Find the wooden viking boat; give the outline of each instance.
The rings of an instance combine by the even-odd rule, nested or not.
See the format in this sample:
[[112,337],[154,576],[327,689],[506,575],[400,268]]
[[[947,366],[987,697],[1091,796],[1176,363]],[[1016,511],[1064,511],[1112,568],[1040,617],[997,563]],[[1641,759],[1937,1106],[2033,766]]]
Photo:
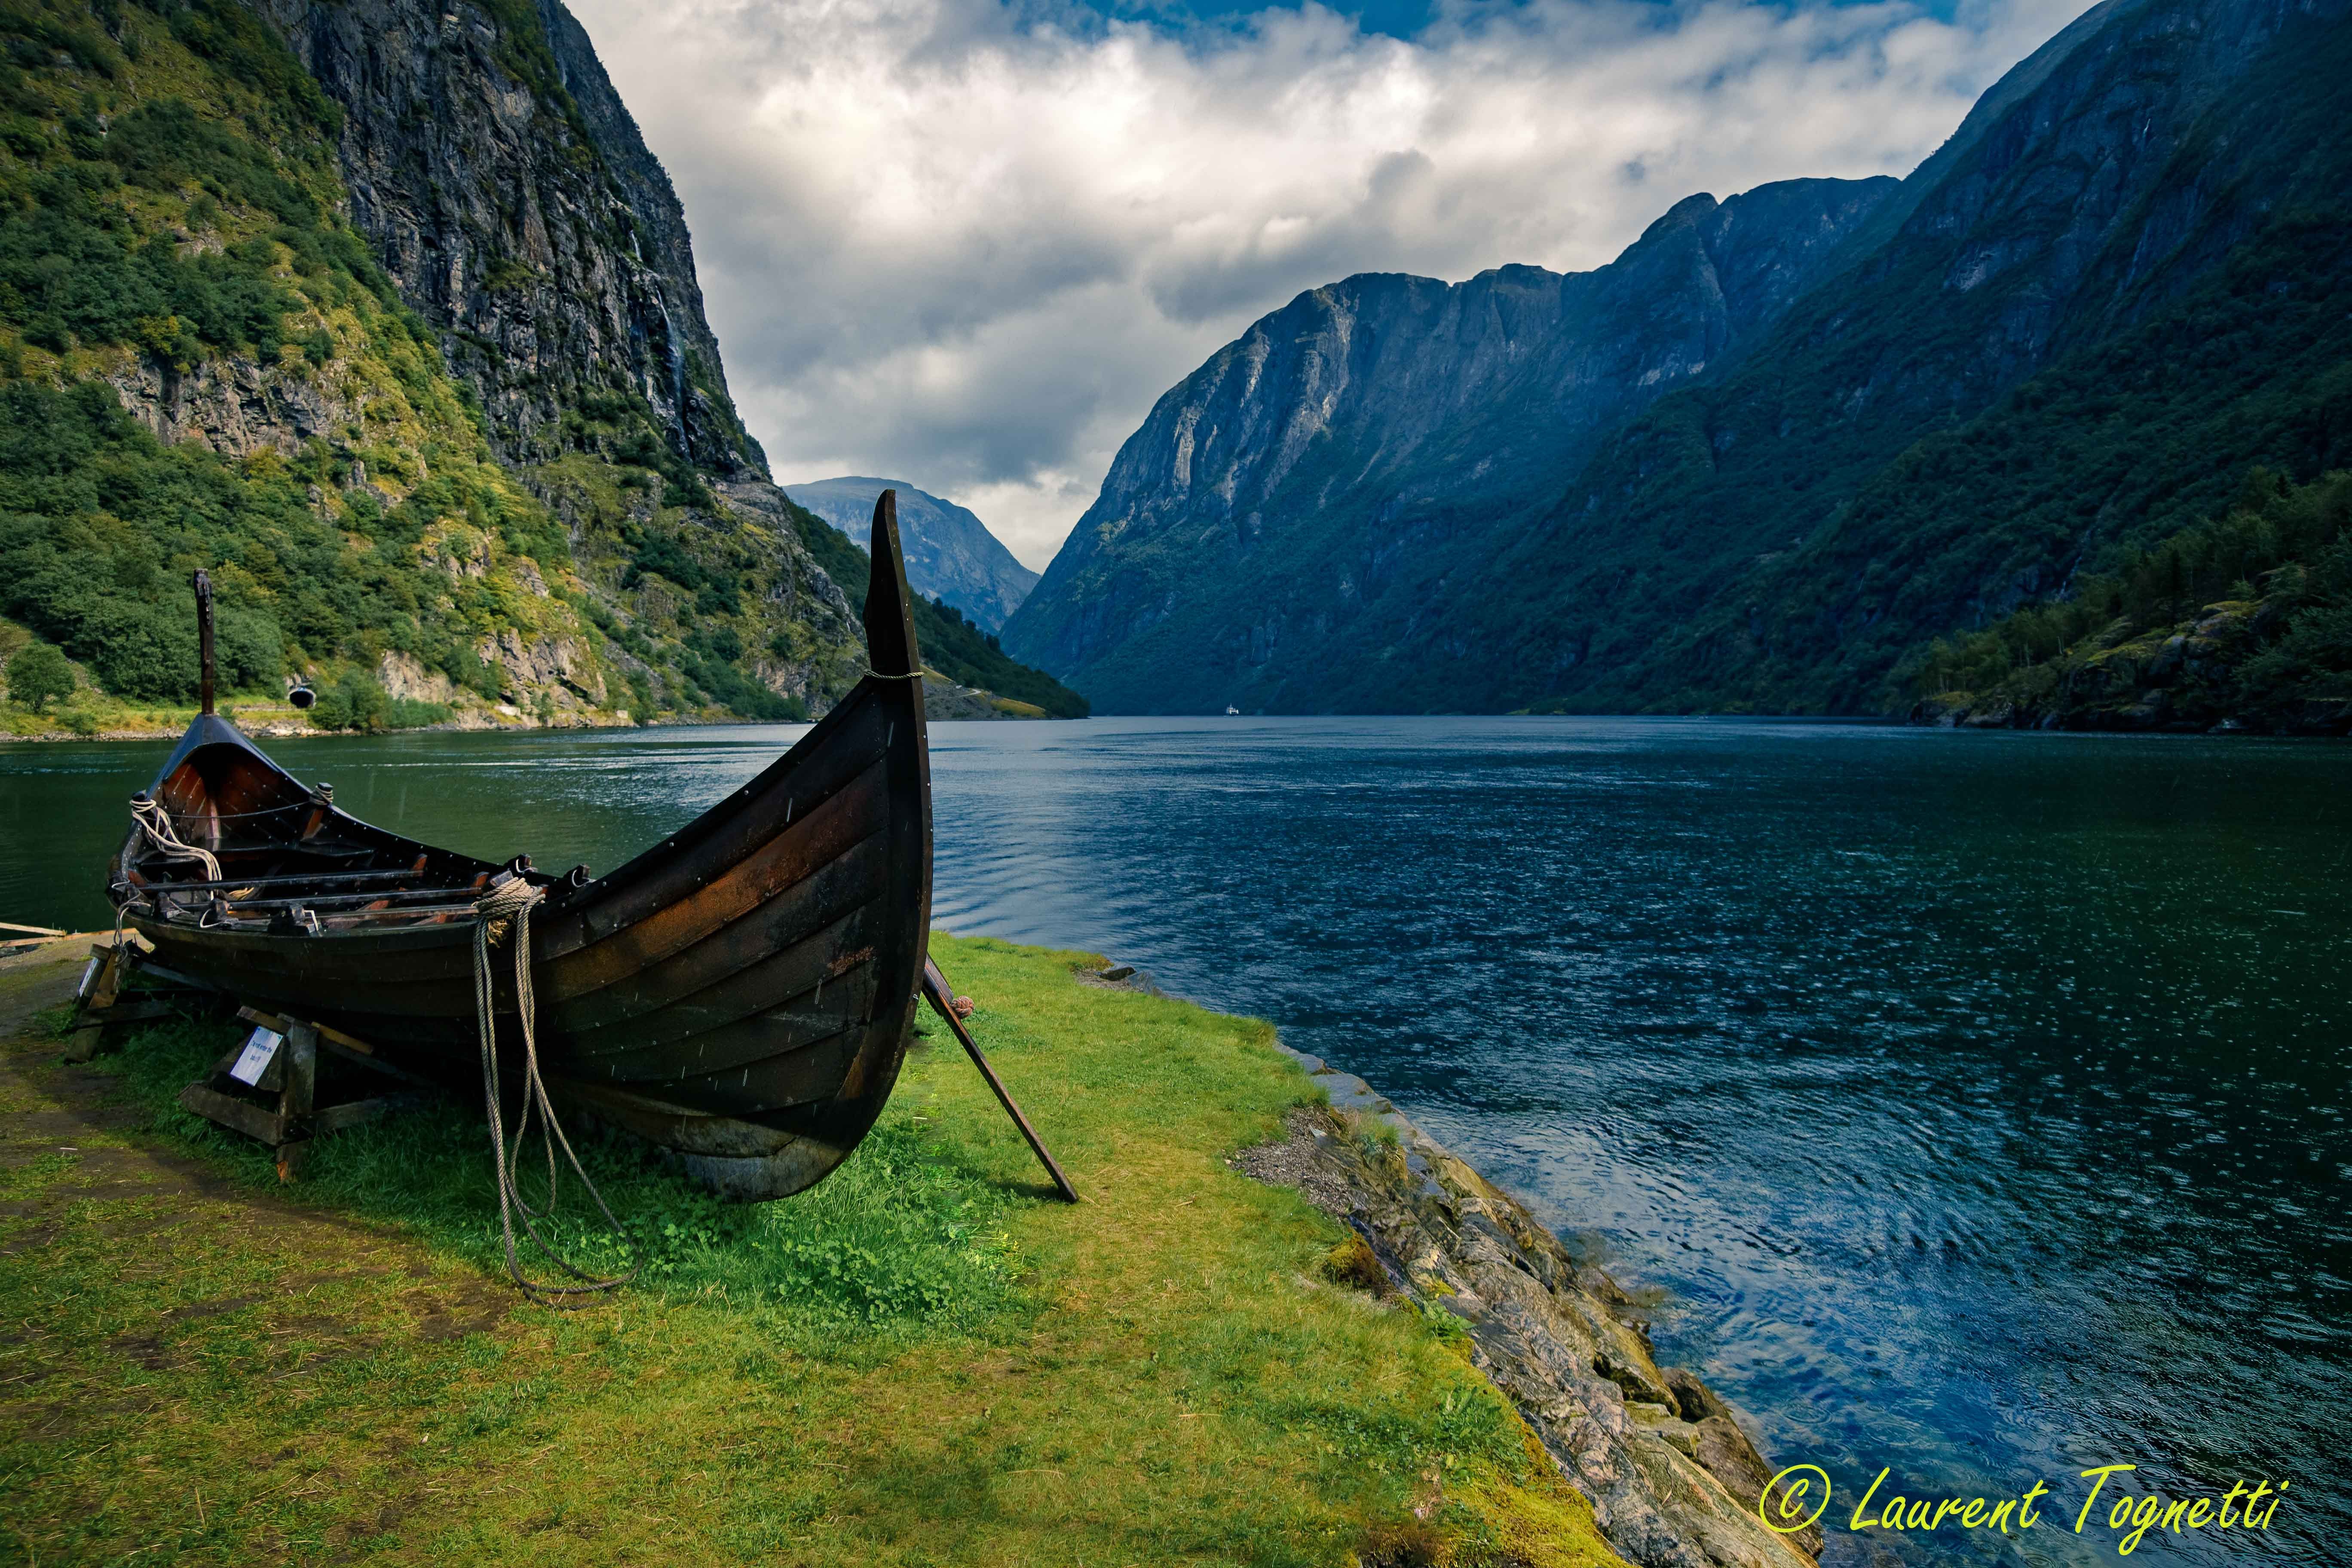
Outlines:
[[[543,893],[529,925],[539,1063],[554,1102],[651,1141],[725,1194],[770,1199],[808,1188],[845,1160],[874,1123],[898,1079],[925,987],[931,882],[931,818],[922,681],[891,491],[877,502],[865,618],[871,669],[854,689],[782,757],[727,800],[614,872],[549,877],[520,856],[502,866],[402,837],[341,812],[329,788],[300,784],[213,710],[210,594],[198,574],[204,707],[158,774],[110,872],[121,919],[153,946],[153,962],[256,1008],[340,1030],[407,1069],[455,1083],[479,1077],[474,943],[478,900],[519,877]],[[497,1028],[520,1038],[511,973],[496,981]]]

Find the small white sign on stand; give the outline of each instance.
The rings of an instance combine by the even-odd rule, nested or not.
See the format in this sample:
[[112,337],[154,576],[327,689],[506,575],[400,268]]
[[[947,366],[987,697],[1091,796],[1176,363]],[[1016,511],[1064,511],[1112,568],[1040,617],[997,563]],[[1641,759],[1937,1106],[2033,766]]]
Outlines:
[[257,1026],[248,1037],[238,1058],[229,1070],[229,1076],[249,1086],[257,1086],[269,1067],[283,1039],[282,1036],[268,1028]]

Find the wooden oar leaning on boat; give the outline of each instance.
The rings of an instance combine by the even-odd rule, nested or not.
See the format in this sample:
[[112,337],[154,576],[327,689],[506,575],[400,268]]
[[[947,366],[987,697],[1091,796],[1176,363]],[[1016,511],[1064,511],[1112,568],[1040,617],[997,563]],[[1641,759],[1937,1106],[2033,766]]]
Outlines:
[[[866,619],[868,674],[773,765],[704,815],[614,872],[548,877],[520,856],[500,865],[390,834],[341,811],[329,787],[301,784],[213,710],[209,584],[197,576],[205,707],[159,773],[111,868],[121,917],[170,969],[261,1010],[367,1041],[382,1059],[454,1086],[480,1079],[473,941],[477,903],[495,886],[525,885],[538,895],[521,960],[529,986],[502,973],[488,988],[495,1045],[521,1046],[517,990],[536,991],[534,1045],[551,1101],[652,1142],[722,1194],[756,1201],[801,1192],[838,1166],[869,1130],[897,1081],[927,987],[931,863],[930,794],[920,664],[891,491],[876,502]],[[1076,1195],[950,1009],[943,1013],[1066,1198]]]
[[937,965],[927,959],[924,978],[925,995],[940,1017],[945,1020],[973,1063],[1051,1177],[1062,1199],[1076,1203],[1079,1196],[965,1027],[964,1017],[971,1004],[956,995]]

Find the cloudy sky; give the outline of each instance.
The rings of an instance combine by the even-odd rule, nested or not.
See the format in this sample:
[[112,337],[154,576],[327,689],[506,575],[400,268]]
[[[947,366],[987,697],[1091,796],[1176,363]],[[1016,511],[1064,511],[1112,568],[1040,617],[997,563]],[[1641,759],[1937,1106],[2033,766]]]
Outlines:
[[1605,263],[1679,197],[1800,175],[1905,174],[1951,132],[1980,89],[2084,9],[2086,0],[1756,4],[1735,0],[1369,0],[1370,10],[1249,6],[1245,1],[882,0],[570,0],[682,196],[734,395],[782,481],[866,473],[898,479],[971,505],[1025,563],[1042,569],[1156,397],[1250,322],[1305,289],[1363,270],[1401,270],[1454,279],[1510,261],[1577,270]]

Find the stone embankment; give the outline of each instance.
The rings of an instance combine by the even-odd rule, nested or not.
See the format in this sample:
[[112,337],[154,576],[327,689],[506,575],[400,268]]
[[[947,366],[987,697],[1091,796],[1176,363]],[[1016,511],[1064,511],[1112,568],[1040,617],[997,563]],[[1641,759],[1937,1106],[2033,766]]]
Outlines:
[[1601,1269],[1580,1263],[1529,1212],[1422,1131],[1361,1080],[1281,1047],[1328,1093],[1331,1106],[1294,1111],[1286,1140],[1242,1152],[1235,1165],[1259,1180],[1291,1186],[1354,1231],[1369,1254],[1356,1272],[1373,1289],[1462,1320],[1475,1363],[1513,1403],[1570,1482],[1591,1501],[1601,1531],[1615,1551],[1642,1568],[1811,1568],[1822,1542],[1817,1528],[1783,1537],[1763,1528],[1756,1506],[1773,1471],[1725,1403],[1688,1371],[1659,1368],[1629,1297]]

